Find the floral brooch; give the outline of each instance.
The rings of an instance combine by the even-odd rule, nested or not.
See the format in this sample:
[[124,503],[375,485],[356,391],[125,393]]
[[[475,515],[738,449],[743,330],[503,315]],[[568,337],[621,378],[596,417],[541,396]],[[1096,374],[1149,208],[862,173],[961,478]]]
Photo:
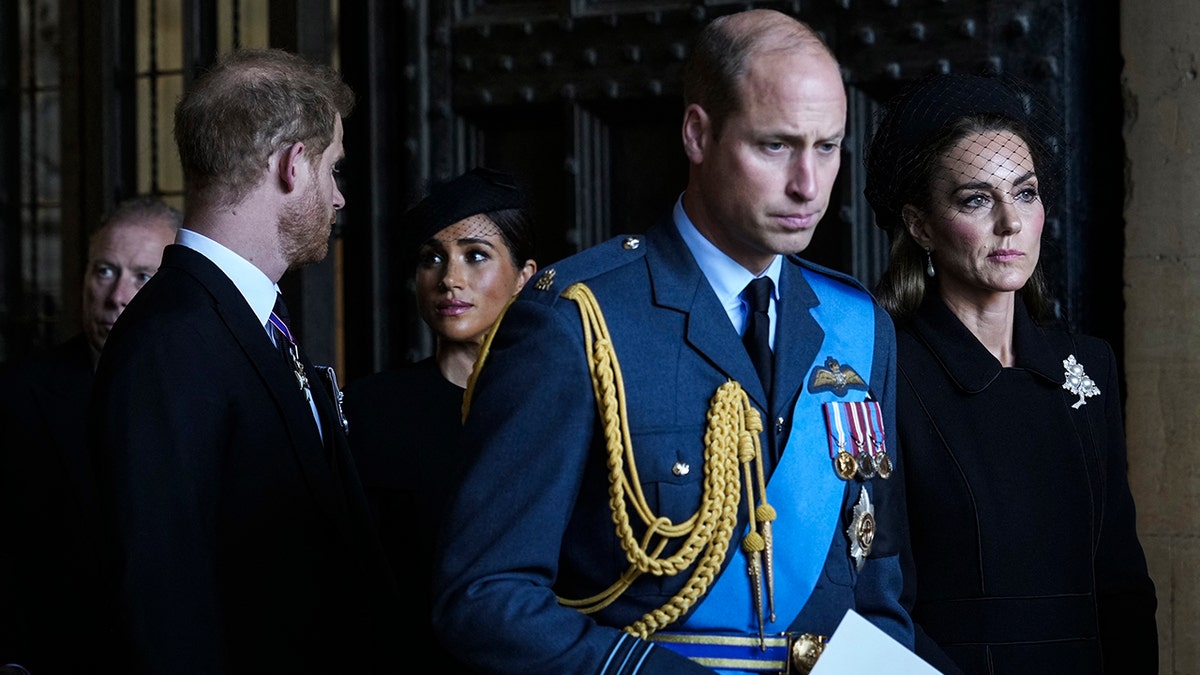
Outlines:
[[1073,354],[1062,362],[1065,369],[1065,381],[1062,388],[1080,397],[1071,407],[1077,409],[1086,404],[1086,398],[1098,395],[1101,393],[1095,382],[1086,374],[1082,365],[1077,362]]

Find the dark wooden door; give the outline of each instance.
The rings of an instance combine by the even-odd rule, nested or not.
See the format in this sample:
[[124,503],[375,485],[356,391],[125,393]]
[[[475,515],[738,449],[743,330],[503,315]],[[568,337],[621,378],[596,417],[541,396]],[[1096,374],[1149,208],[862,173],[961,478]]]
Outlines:
[[694,35],[711,17],[752,7],[775,8],[804,20],[822,33],[841,61],[849,95],[849,133],[834,202],[805,256],[873,283],[885,264],[887,244],[862,196],[861,144],[877,102],[914,78],[933,72],[1003,72],[1026,80],[1060,109],[1068,178],[1065,189],[1050,207],[1045,261],[1060,314],[1073,325],[1120,343],[1120,313],[1109,310],[1120,296],[1121,224],[1121,110],[1116,8],[1085,0],[1026,2],[1011,0],[824,0],[781,2],[586,0],[462,0],[451,2],[369,3],[343,17],[343,61],[366,95],[369,120],[349,121],[348,144],[353,165],[355,149],[386,162],[370,180],[356,183],[373,211],[352,219],[345,234],[348,258],[348,364],[352,377],[429,352],[430,343],[412,309],[410,269],[395,241],[397,218],[428,182],[482,164],[519,174],[533,195],[538,226],[538,258],[542,266],[618,233],[641,231],[666,213],[685,185],[687,168],[680,141],[681,102],[677,75]]

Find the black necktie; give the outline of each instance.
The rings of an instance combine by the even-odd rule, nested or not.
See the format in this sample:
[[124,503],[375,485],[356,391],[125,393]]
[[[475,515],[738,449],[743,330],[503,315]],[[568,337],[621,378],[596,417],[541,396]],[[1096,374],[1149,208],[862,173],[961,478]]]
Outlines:
[[751,281],[743,292],[743,296],[749,306],[745,330],[743,336],[743,343],[760,377],[765,391],[769,396],[771,392],[773,354],[770,347],[770,337],[771,331],[768,310],[774,284],[769,277],[761,277]]

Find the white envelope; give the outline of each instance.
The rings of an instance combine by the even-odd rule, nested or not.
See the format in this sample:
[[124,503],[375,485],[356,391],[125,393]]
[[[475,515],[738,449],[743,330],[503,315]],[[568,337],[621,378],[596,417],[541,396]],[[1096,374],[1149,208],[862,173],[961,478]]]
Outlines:
[[942,675],[939,671],[854,611],[849,610],[832,635],[810,675],[835,675],[869,673],[886,673],[890,675]]

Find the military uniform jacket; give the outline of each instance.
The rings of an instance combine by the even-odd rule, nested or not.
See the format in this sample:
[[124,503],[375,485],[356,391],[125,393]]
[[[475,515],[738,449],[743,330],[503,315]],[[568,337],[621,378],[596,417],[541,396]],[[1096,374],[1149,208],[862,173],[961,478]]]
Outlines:
[[110,569],[123,641],[129,643],[131,672],[177,673],[324,672],[391,672],[394,662],[382,647],[400,632],[391,622],[395,592],[347,446],[330,401],[304,358],[324,430],[324,443],[292,370],[233,283],[211,261],[188,247],[167,246],[160,269],[131,302],[112,331],[97,370],[88,431],[96,461],[106,540],[112,543]]
[[[911,616],[918,625],[917,652],[946,673],[1157,673],[1156,598],[1136,532],[1134,506],[1126,476],[1126,457],[1116,360],[1104,341],[1035,325],[1018,298],[1013,330],[1016,364],[1005,369],[936,296],[931,296],[912,320],[898,326],[898,428],[907,481],[912,560],[906,564],[905,580],[914,599]],[[1066,384],[1068,357],[1097,388],[1090,395]]]
[[[435,626],[446,644],[484,673],[658,673],[709,672],[679,655],[629,635],[621,629],[669,600],[689,575],[640,577],[617,601],[591,616],[560,605],[555,597],[586,598],[608,587],[630,566],[614,532],[604,440],[586,359],[579,307],[559,294],[575,281],[584,281],[596,296],[608,326],[623,375],[638,476],[652,510],[679,523],[695,512],[700,500],[706,415],[714,391],[731,378],[743,384],[755,407],[765,411],[767,397],[737,333],[674,226],[668,220],[639,237],[618,237],[548,268],[525,288],[501,322],[474,389],[464,435],[470,465],[447,518],[436,581]],[[849,558],[844,518],[834,531],[814,531],[803,541],[776,542],[777,555],[787,555],[788,547],[816,547],[829,555],[815,590],[794,624],[800,629],[829,634],[848,608],[855,608],[904,644],[911,645],[911,623],[899,603],[898,541],[879,542],[860,572]],[[775,409],[764,415],[763,451],[770,464],[790,433],[792,406],[813,364],[825,357],[816,352],[823,330],[809,315],[816,298],[801,276],[802,261],[788,257],[783,268],[775,344]],[[890,425],[894,382],[894,334],[889,317],[875,306],[873,324],[857,327],[874,338],[875,352],[869,383]],[[876,490],[876,514],[881,531],[903,529],[902,497]],[[812,447],[812,461],[832,467],[825,443]]]

